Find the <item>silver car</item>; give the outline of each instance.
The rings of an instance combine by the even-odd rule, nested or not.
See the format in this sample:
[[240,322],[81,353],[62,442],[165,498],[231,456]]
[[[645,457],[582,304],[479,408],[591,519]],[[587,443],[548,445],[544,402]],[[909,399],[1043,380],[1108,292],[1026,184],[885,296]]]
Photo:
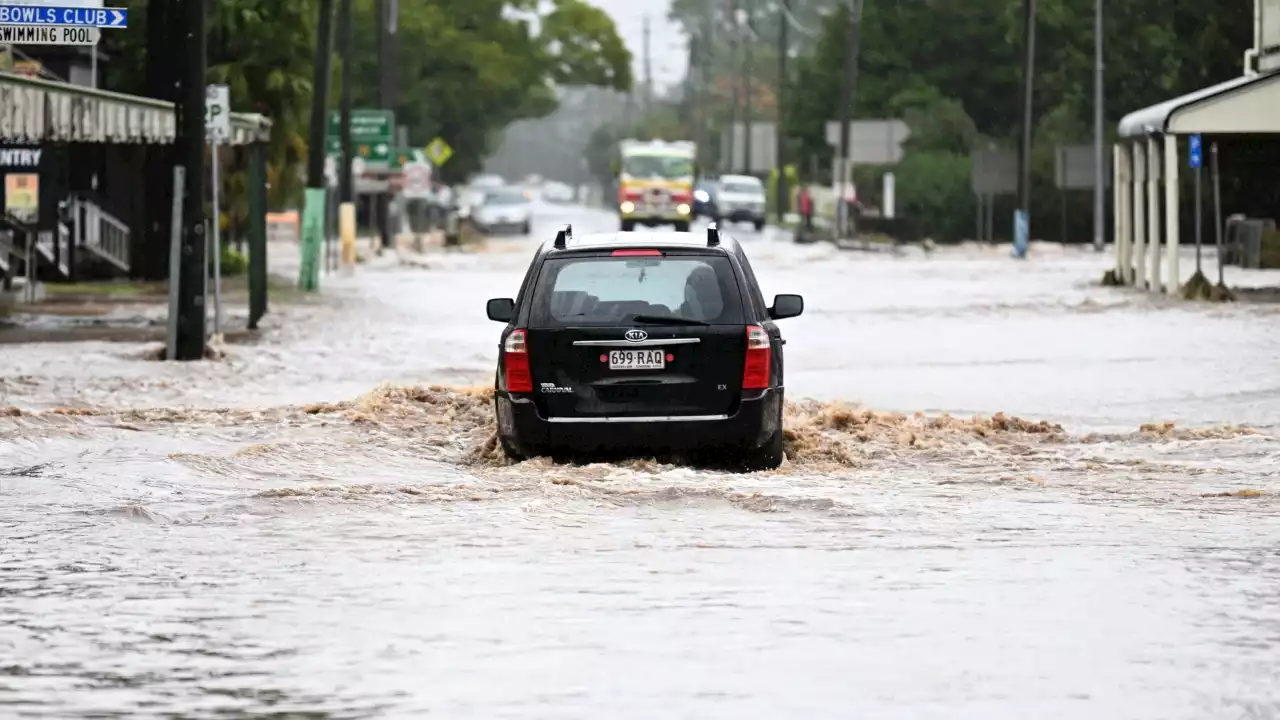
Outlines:
[[737,223],[750,222],[757,230],[762,230],[766,221],[766,192],[762,181],[756,177],[743,175],[724,175],[720,177],[715,200],[715,218],[717,222],[728,221]]

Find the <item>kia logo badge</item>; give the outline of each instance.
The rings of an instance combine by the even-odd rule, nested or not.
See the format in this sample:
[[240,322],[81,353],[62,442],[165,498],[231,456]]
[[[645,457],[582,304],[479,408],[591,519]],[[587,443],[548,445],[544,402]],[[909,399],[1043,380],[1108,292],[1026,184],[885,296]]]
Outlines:
[[633,329],[626,332],[624,337],[627,341],[634,342],[641,342],[647,339],[648,335],[646,331],[638,329]]

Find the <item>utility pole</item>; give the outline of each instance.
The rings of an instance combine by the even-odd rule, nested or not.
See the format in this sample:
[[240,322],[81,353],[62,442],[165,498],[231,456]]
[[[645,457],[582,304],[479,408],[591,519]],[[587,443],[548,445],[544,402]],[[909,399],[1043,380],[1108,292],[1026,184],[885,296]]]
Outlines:
[[169,280],[177,283],[177,319],[173,343],[174,359],[186,361],[204,359],[206,344],[206,314],[205,301],[207,280],[204,193],[204,164],[206,145],[205,107],[206,103],[206,6],[204,2],[185,1],[170,4],[170,8],[178,10],[178,19],[185,31],[179,60],[182,69],[177,72],[175,164],[184,168],[185,185],[182,206],[180,253],[177,277]]
[[305,291],[319,290],[319,265],[325,231],[327,182],[324,171],[325,145],[327,130],[327,107],[331,65],[333,0],[320,0],[316,42],[316,55],[309,137],[307,187],[305,193],[302,234],[302,252],[299,283],[299,288]]
[[643,52],[644,74],[643,106],[645,114],[652,113],[653,93],[653,85],[651,55],[651,37],[650,18],[646,15],[643,19]]
[[714,0],[704,0],[704,36],[701,44],[700,67],[704,110],[697,137],[703,160],[702,170],[706,171],[706,159],[710,150],[710,145],[714,142],[713,119],[716,93],[712,86],[715,40]]
[[782,108],[784,107],[788,82],[787,65],[789,46],[788,34],[790,18],[791,0],[782,0],[782,12],[780,16],[778,55],[778,74],[776,86],[775,154],[778,174],[776,208],[779,223],[783,222],[785,215],[789,211],[790,191],[787,181],[786,135],[783,125],[784,117]]
[[1103,0],[1095,0],[1095,56],[1094,159],[1095,163],[1093,196],[1094,214],[1094,247],[1097,252],[1103,252],[1105,243],[1105,216],[1104,184],[1105,179],[1104,158],[1104,136],[1104,27]]
[[[383,109],[395,111],[396,95],[392,72],[394,64],[392,52],[398,16],[398,2],[394,0],[375,0],[377,50],[380,104]],[[391,236],[389,210],[390,206],[390,191],[376,194],[376,215],[379,228],[378,254],[391,245]]]
[[755,39],[754,35],[752,10],[753,6],[753,0],[745,0],[746,8],[740,26],[744,43],[743,63],[742,68],[744,92],[744,162],[743,173],[750,175],[753,169],[752,154],[752,135],[753,93],[754,87],[752,69],[752,46]]
[[1019,205],[1015,217],[1014,248],[1013,255],[1017,258],[1025,258],[1030,237],[1031,154],[1032,142],[1035,40],[1035,26],[1036,0],[1024,0],[1024,42],[1025,54],[1023,75],[1024,79],[1022,116],[1022,134],[1019,158],[1020,165],[1019,184]]
[[[736,130],[739,100],[739,83],[732,76],[732,70],[738,58],[737,50],[739,42],[739,35],[736,29],[730,33],[730,40],[729,44],[730,54],[728,66],[730,70],[730,84],[732,88],[728,127],[728,158],[721,163],[730,174],[736,170],[737,152],[737,134]],[[739,6],[739,0],[732,0],[731,11],[731,22],[736,23]]]
[[837,179],[837,235],[842,238],[849,230],[849,205],[845,200],[847,193],[847,186],[852,176],[852,163],[850,159],[851,128],[856,94],[857,73],[861,34],[861,16],[863,9],[863,0],[850,0],[846,36],[844,82],[841,88],[840,109],[841,113],[840,124],[839,156],[834,168]]
[[340,84],[340,116],[339,129],[340,141],[338,229],[339,233],[340,257],[339,266],[346,272],[353,272],[356,260],[355,246],[356,234],[356,217],[353,170],[354,146],[352,139],[351,117],[352,109],[351,85],[354,68],[354,21],[352,9],[352,0],[341,0],[339,12],[341,34],[339,46],[342,69]]

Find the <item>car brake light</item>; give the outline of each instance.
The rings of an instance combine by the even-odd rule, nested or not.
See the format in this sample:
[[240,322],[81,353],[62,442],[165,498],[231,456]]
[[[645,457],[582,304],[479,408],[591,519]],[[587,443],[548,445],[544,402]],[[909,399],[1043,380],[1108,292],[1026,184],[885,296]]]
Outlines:
[[654,249],[638,249],[636,250],[616,250],[612,252],[612,256],[661,256],[661,251]]
[[771,377],[771,342],[767,333],[762,327],[753,325],[746,328],[747,338],[747,347],[742,386],[743,389],[768,389]]
[[624,190],[624,199],[631,200],[638,200],[643,196],[643,192],[638,188],[628,188]]
[[532,392],[533,388],[529,358],[527,350],[527,337],[525,329],[516,329],[509,334],[504,344],[504,364],[506,383],[507,392]]

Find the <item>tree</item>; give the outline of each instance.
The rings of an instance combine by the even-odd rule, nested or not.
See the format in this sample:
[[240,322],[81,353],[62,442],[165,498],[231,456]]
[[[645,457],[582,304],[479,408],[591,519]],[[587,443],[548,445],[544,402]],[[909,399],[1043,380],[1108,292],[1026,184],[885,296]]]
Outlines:
[[[540,17],[529,12],[529,3],[497,0],[433,0],[421,3],[402,3],[398,31],[398,85],[397,122],[408,127],[411,145],[423,146],[439,135],[454,149],[454,155],[441,171],[448,180],[459,180],[478,169],[485,155],[493,148],[499,132],[514,120],[545,116],[556,109],[555,84],[595,85],[623,90],[631,88],[631,57],[609,16],[580,0],[558,0]],[[378,82],[372,0],[356,0],[357,57],[352,64],[354,101],[357,106],[376,106]]]
[[[397,72],[399,83],[398,122],[408,127],[411,143],[421,147],[440,134],[456,151],[444,172],[457,178],[479,166],[495,134],[513,120],[544,115],[557,107],[553,84],[594,84],[624,90],[631,88],[631,58],[608,15],[580,0],[556,0],[545,8],[536,0],[425,0],[399,5]],[[220,0],[212,5],[208,28],[209,82],[229,84],[233,111],[262,113],[274,122],[269,149],[270,204],[277,207],[298,201],[305,162],[316,38],[317,0]],[[353,93],[356,106],[376,107],[378,80],[373,0],[356,0],[354,9],[356,36]],[[146,31],[133,27],[129,33],[104,33],[104,47],[112,55],[107,86],[120,92],[142,94]],[[124,4],[145,28],[147,0],[124,0]],[[229,175],[228,190],[244,183]]]
[[[954,238],[972,222],[973,206],[968,187],[968,153],[976,139],[1014,147],[1020,130],[1022,0],[971,0],[962,4],[928,0],[892,3],[870,0],[865,5],[855,112],[856,118],[903,118],[913,130],[905,161],[897,168],[900,206],[916,215],[924,233]],[[1239,75],[1240,50],[1251,43],[1251,14],[1246,2],[1211,8],[1192,0],[1153,0],[1143,3],[1107,3],[1106,125],[1112,129],[1127,112]],[[1058,227],[1062,205],[1052,182],[1055,145],[1092,140],[1093,88],[1093,4],[1064,0],[1038,0],[1032,228]],[[825,161],[832,155],[823,133],[824,122],[837,118],[843,70],[846,11],[839,7],[826,18],[813,52],[798,62],[796,88],[784,113],[785,132],[807,153]]]

